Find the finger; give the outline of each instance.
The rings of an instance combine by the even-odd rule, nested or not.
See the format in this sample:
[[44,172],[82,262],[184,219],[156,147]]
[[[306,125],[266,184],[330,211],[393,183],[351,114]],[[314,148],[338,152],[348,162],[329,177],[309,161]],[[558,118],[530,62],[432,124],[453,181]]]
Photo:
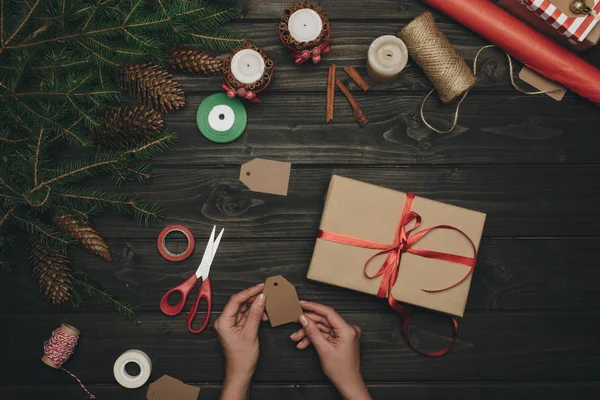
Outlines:
[[236,326],[243,326],[242,321],[243,319],[244,321],[247,316],[248,310],[247,310],[243,312],[240,311],[236,316]]
[[353,328],[356,332],[358,337],[360,338],[360,337],[362,333],[362,331],[360,327],[356,325],[352,325]]
[[326,350],[330,344],[324,336],[319,330],[315,323],[311,320],[303,315],[299,316],[299,320],[307,336],[313,344],[316,350],[320,353]]
[[[306,333],[303,327],[297,331],[290,335],[290,339],[297,342],[305,337],[306,337]],[[319,323],[315,324],[323,334],[327,334],[331,335],[332,333],[332,328],[323,325]]]
[[261,293],[264,288],[264,284],[261,284],[254,286],[243,291],[233,295],[225,306],[221,315],[224,319],[231,322],[235,322],[235,318],[242,305],[251,298]]
[[324,325],[320,323],[317,323],[317,326],[321,332],[331,334],[333,329]]
[[267,312],[263,313],[262,317],[262,321],[266,322],[267,320],[268,322],[268,317],[266,313]]
[[339,330],[349,329],[349,324],[331,307],[316,303],[311,302],[301,301],[301,307],[305,310],[311,311],[321,316],[326,318],[329,323],[334,329]]
[[326,318],[315,313],[307,312],[303,314],[313,321],[313,322],[332,328],[331,324],[329,322]]
[[301,340],[296,346],[297,349],[302,350],[306,349],[310,344],[311,343],[309,339],[307,338],[305,338]]
[[260,325],[263,315],[265,311],[265,306],[266,298],[262,292],[252,304],[247,314],[247,319],[244,325],[244,330],[249,332],[256,333]]

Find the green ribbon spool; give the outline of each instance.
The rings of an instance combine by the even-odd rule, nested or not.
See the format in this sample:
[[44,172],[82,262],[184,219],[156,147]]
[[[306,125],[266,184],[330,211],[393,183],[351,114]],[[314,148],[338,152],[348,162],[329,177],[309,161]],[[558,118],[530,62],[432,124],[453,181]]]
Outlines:
[[207,97],[199,106],[197,112],[197,124],[199,129],[203,136],[212,141],[218,143],[229,143],[239,138],[246,128],[247,122],[247,114],[244,104],[239,100],[235,98],[230,98],[225,94],[219,93]]

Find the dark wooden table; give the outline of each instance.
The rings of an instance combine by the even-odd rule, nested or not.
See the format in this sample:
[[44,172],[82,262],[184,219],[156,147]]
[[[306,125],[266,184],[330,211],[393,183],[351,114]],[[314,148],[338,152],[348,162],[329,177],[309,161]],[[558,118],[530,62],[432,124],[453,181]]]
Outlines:
[[[203,244],[214,223],[227,229],[211,275],[215,292],[215,318],[231,294],[280,273],[296,284],[300,297],[333,305],[350,321],[363,327],[362,368],[375,399],[530,399],[596,398],[600,388],[599,299],[600,198],[600,109],[570,92],[560,104],[545,96],[525,96],[511,89],[504,55],[494,50],[485,53],[479,83],[462,107],[458,129],[446,137],[430,132],[418,119],[418,105],[431,85],[413,63],[394,84],[374,86],[366,95],[350,84],[371,122],[361,129],[354,123],[348,102],[338,93],[334,123],[324,125],[326,70],[330,63],[355,65],[364,75],[367,46],[379,35],[393,34],[426,8],[418,0],[322,1],[332,19],[333,49],[319,65],[295,66],[277,37],[278,17],[289,1],[250,1],[246,19],[232,24],[232,28],[246,31],[253,42],[265,48],[276,64],[276,76],[259,105],[248,105],[249,125],[244,135],[233,144],[213,145],[199,134],[195,120],[196,108],[207,95],[219,91],[221,79],[178,76],[188,97],[185,109],[169,117],[169,126],[181,134],[177,147],[155,160],[155,185],[126,188],[165,205],[165,224],[185,223]],[[83,312],[50,308],[41,297],[26,264],[15,278],[0,282],[3,358],[0,364],[0,399],[85,399],[85,394],[66,374],[49,369],[39,361],[42,343],[62,320],[82,330],[81,343],[67,367],[77,373],[99,399],[143,399],[147,388],[126,391],[114,382],[111,365],[122,352],[135,347],[149,353],[153,363],[153,380],[165,373],[202,387],[200,399],[216,399],[223,376],[223,361],[214,329],[197,336],[188,333],[183,316],[174,319],[163,316],[157,306],[163,293],[189,275],[201,257],[200,250],[184,263],[168,263],[157,254],[155,239],[162,226],[144,228],[123,217],[105,216],[96,225],[111,246],[115,261],[107,263],[76,250],[73,261],[77,269],[88,269],[113,295],[139,303],[138,317],[129,322],[101,302],[91,302]],[[450,354],[440,359],[428,359],[413,353],[401,340],[399,320],[382,299],[307,281],[305,276],[311,256],[328,181],[335,173],[488,213],[488,217],[459,343]],[[252,393],[258,399],[336,399],[312,349],[300,353],[288,339],[295,325],[272,329],[266,325],[260,330],[261,358]],[[288,197],[252,193],[238,181],[240,164],[257,157],[294,162]],[[434,14],[447,36],[470,63],[485,41],[438,13]],[[416,341],[444,339],[448,328],[422,313],[412,331]],[[436,122],[443,125],[452,115],[452,107],[442,108]],[[599,49],[589,51],[586,57],[600,66]]]

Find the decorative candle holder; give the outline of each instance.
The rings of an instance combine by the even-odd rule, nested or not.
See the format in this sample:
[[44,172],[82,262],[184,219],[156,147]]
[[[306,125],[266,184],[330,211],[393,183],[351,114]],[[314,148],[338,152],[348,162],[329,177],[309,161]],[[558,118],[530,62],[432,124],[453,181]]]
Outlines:
[[238,97],[256,102],[260,102],[256,95],[268,87],[274,72],[274,63],[267,55],[264,49],[247,42],[244,46],[236,49],[225,58],[223,66],[225,83],[221,86],[227,91],[227,96],[231,98]]
[[285,46],[293,52],[290,55],[298,65],[302,64],[311,59],[316,64],[321,60],[321,56],[330,51],[330,26],[326,10],[318,6],[310,4],[297,2],[293,4],[288,8],[283,11],[280,21],[279,28],[280,39]]

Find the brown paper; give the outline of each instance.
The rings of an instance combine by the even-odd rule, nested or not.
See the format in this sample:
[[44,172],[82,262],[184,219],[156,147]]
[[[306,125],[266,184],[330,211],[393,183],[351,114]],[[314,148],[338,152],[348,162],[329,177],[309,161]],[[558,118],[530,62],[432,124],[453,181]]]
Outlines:
[[283,162],[261,159],[255,159],[242,165],[240,175],[240,179],[247,187],[253,191],[278,195],[287,196],[291,169],[291,164],[287,162]]
[[[360,238],[386,244],[392,243],[406,196],[405,193],[334,175],[331,180],[320,226],[322,230]],[[465,275],[465,266],[404,253],[401,260],[397,282],[392,290],[393,297],[399,301],[458,316],[463,316],[471,281],[471,276],[457,286],[441,292],[429,293],[422,290],[449,286],[458,281]],[[376,295],[381,278],[370,279],[365,276],[364,269],[365,262],[378,251],[317,239],[312,260],[307,275],[309,279],[366,293]],[[422,217],[422,224],[415,232],[438,225],[450,225],[461,230],[479,247],[485,219],[485,214],[416,196],[412,209]],[[416,244],[416,248],[473,257],[473,250],[467,239],[457,232],[445,230],[437,230],[431,232]],[[375,274],[383,264],[387,255],[380,255],[369,264],[369,274]]]
[[557,101],[561,101],[564,97],[567,91],[565,87],[559,84],[548,79],[527,67],[525,65],[519,74],[519,78],[530,85],[537,89],[541,91],[552,91],[545,94]]
[[150,384],[147,393],[147,400],[197,400],[200,391],[200,388],[188,385],[179,380],[168,375],[163,375],[161,378]]
[[[577,14],[572,11],[571,12],[570,6],[573,1],[574,0],[549,0],[553,5],[568,17],[571,18],[575,18],[585,16],[582,14]],[[585,0],[587,5],[591,7],[595,6],[594,5],[594,1],[592,0]]]
[[295,287],[281,275],[267,278],[264,289],[264,293],[266,297],[266,311],[272,327],[274,327],[292,322],[297,322],[299,317],[303,312],[299,302]]

